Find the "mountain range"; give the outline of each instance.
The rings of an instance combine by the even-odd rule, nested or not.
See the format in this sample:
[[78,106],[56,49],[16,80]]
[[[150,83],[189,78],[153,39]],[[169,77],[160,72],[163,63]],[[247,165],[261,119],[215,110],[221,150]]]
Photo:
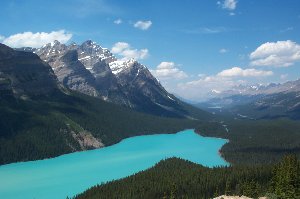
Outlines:
[[257,118],[255,119],[264,118],[285,117],[289,117],[295,119],[300,119],[300,78],[299,80],[284,82],[286,83],[277,84],[273,83],[266,85],[259,84],[249,85],[240,85],[232,88],[232,89],[215,94],[215,97],[205,102],[197,104],[197,106],[214,112],[214,113],[219,112],[229,111],[235,115],[240,117]]
[[[157,133],[170,133],[189,128],[194,128],[201,121],[211,119],[211,114],[184,103],[176,99],[171,100],[172,95],[167,92],[163,88],[145,67],[133,60],[122,62],[126,65],[119,73],[115,74],[103,59],[95,63],[91,70],[87,69],[79,59],[78,51],[79,47],[72,45],[68,46],[64,53],[47,57],[46,52],[45,61],[41,60],[42,54],[32,53],[32,49],[22,50],[15,50],[0,43],[0,164],[48,158],[76,151],[98,148],[116,143],[125,138],[133,136]],[[57,46],[57,51],[61,51],[67,46],[54,42],[51,47]],[[44,46],[49,51],[51,44]],[[179,109],[174,110],[178,105]],[[146,99],[148,95],[150,99]]]
[[[176,117],[195,118],[200,115],[198,110],[185,103],[166,91],[156,78],[152,75],[148,68],[137,61],[133,59],[125,60],[118,60],[107,48],[103,48],[99,45],[89,39],[80,45],[73,43],[66,45],[56,41],[45,45],[40,48],[32,48],[26,47],[15,50],[22,51],[32,52],[36,54],[45,62],[51,66],[60,83],[67,88],[117,104],[139,111],[161,116]],[[194,110],[193,114],[190,110]]]

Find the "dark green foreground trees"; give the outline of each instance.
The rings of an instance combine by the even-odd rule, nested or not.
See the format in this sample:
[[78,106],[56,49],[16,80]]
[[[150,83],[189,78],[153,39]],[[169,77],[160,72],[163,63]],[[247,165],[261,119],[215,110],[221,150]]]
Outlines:
[[286,156],[283,161],[274,167],[272,180],[271,181],[270,192],[275,193],[279,198],[286,199],[299,199],[300,197],[300,166],[299,162],[296,157],[297,156]]
[[79,199],[124,198],[176,198],[210,198],[224,194],[231,195],[244,195],[255,198],[261,196],[270,195],[274,198],[283,199],[296,199],[300,197],[299,182],[300,184],[300,163],[295,156],[287,156],[281,162],[274,166],[267,165],[263,166],[241,166],[213,168],[207,168],[181,159],[173,158],[162,161],[152,168],[123,179],[96,186],[88,190],[75,198]]

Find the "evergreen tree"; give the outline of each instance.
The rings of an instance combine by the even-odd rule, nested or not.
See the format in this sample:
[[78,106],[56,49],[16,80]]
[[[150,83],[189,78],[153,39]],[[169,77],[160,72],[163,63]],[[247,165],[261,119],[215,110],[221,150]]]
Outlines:
[[225,195],[227,195],[227,196],[231,195],[231,184],[229,179],[226,180],[225,189]]

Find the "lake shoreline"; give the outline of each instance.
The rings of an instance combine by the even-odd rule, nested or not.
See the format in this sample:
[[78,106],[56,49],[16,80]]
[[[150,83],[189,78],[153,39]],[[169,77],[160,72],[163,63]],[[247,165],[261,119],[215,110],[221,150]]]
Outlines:
[[[181,158],[207,167],[222,166],[227,166],[230,164],[218,155],[218,151],[226,142],[226,140],[201,136],[192,129],[187,129],[173,134],[161,134],[137,136],[124,139],[117,144],[98,149],[78,152],[63,155],[55,158],[33,161],[8,164],[0,167],[0,175],[5,179],[10,177],[9,181],[0,180],[0,195],[4,195],[7,199],[11,198],[18,199],[18,196],[14,193],[22,193],[22,199],[31,198],[35,197],[44,199],[53,198],[65,198],[65,196],[73,196],[95,185],[115,180],[121,179],[152,167],[161,160],[174,157]],[[61,187],[68,183],[68,187]]]

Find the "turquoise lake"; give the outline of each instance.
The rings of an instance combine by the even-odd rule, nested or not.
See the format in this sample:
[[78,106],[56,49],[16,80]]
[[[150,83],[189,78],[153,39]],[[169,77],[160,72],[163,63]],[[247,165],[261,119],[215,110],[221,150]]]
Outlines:
[[148,168],[163,159],[170,157],[177,157],[210,167],[222,165],[229,165],[218,154],[219,149],[228,141],[223,139],[203,137],[197,134],[192,130],[186,130],[173,134],[159,134],[155,135],[139,136],[126,139],[115,145],[99,149],[81,152],[64,155],[54,158],[42,160],[16,163],[0,166],[0,199],[64,199],[68,196],[73,196],[96,184],[122,178]]

